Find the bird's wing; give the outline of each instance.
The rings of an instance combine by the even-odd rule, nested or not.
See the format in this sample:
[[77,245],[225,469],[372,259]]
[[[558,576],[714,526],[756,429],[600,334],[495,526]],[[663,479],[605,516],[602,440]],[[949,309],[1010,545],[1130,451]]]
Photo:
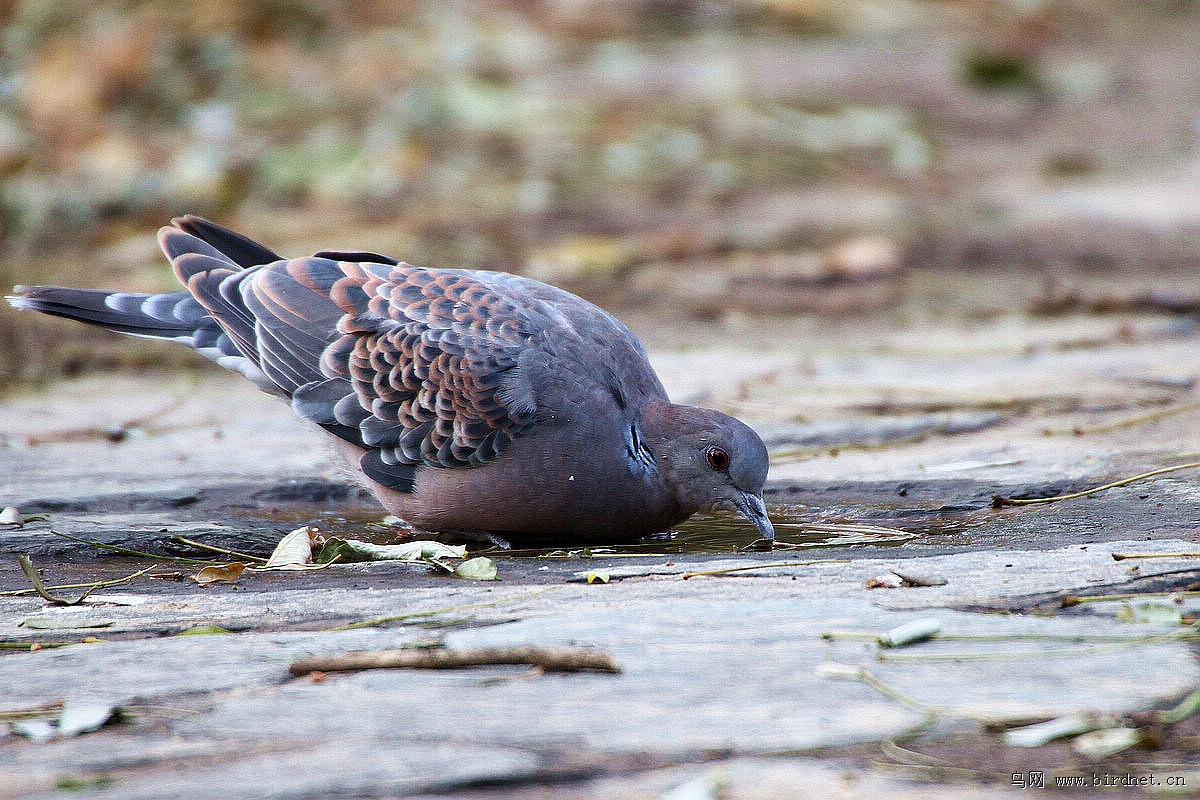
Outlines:
[[186,215],[172,220],[173,227],[204,241],[226,258],[238,266],[246,268],[282,260],[280,256],[264,246],[241,234],[194,215]]
[[491,462],[513,439],[531,426],[538,414],[537,391],[528,378],[530,361],[543,362],[550,356],[539,348],[540,335],[553,311],[539,301],[531,304],[481,273],[464,270],[426,270],[404,265],[344,259],[372,254],[332,252],[244,268],[219,250],[220,237],[199,238],[179,228],[164,228],[159,236],[182,281],[243,352],[291,401],[296,413],[365,448],[363,470],[376,481],[400,490],[412,490],[416,466],[457,467]]

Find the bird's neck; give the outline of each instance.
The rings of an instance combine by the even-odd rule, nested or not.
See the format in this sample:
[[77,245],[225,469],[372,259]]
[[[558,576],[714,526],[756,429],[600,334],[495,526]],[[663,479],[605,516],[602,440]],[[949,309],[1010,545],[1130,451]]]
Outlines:
[[673,404],[666,400],[651,400],[643,405],[639,422],[641,432],[648,449],[653,456],[658,471],[669,486],[674,484],[673,477],[681,431],[686,429],[686,412],[689,407]]

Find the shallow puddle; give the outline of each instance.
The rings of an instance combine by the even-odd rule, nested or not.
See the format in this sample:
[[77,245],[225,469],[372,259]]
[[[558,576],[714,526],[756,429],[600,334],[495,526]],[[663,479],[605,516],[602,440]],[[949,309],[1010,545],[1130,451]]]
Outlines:
[[[533,546],[520,546],[505,550],[476,542],[472,550],[503,557],[568,557],[594,553],[625,555],[734,553],[754,549],[759,538],[757,530],[746,520],[731,513],[696,514],[670,532],[647,537],[637,542],[621,544],[561,544],[549,541]],[[920,533],[888,526],[882,523],[824,516],[816,520],[810,509],[782,507],[770,509],[776,532],[774,550],[793,550],[822,547],[877,546],[897,545],[911,540]],[[289,523],[316,525],[324,535],[363,540],[383,544],[411,539],[409,530],[403,526],[382,523],[377,513],[306,516],[292,511],[287,514]],[[462,541],[450,535],[435,535],[428,538],[458,543]]]

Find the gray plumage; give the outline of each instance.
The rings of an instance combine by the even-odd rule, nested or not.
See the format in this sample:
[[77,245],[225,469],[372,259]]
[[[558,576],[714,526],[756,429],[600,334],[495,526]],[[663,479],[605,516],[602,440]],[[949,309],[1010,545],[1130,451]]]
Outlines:
[[296,414],[334,435],[338,451],[388,509],[420,528],[520,539],[524,535],[552,536],[571,541],[620,541],[662,531],[702,509],[726,507],[746,515],[766,540],[774,535],[760,496],[768,467],[765,447],[749,426],[716,411],[671,404],[638,339],[612,315],[566,291],[505,272],[416,268],[375,253],[325,250],[310,257],[289,260],[232,231],[189,215],[160,230],[159,240],[186,292],[139,294],[49,287],[17,287],[12,305],[102,326],[121,333],[178,341],[289,402]]

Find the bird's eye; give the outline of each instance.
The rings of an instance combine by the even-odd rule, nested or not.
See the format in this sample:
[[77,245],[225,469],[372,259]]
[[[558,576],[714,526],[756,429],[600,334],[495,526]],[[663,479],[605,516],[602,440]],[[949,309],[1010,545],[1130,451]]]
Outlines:
[[730,460],[728,453],[722,448],[715,446],[709,446],[705,452],[705,456],[709,466],[718,471],[723,471],[728,468]]

